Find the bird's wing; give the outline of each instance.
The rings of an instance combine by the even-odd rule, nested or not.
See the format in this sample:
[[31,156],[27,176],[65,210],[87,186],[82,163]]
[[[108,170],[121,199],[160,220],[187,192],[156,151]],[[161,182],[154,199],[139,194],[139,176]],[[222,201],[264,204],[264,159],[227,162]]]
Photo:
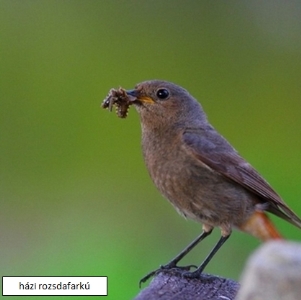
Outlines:
[[260,175],[256,170],[239,155],[231,145],[210,126],[205,129],[187,129],[182,135],[182,139],[187,152],[198,160],[205,164],[211,169],[236,182],[260,197],[263,201],[268,203],[267,211],[268,211],[284,219],[298,227],[301,228],[301,221],[287,205],[283,201],[280,197]]

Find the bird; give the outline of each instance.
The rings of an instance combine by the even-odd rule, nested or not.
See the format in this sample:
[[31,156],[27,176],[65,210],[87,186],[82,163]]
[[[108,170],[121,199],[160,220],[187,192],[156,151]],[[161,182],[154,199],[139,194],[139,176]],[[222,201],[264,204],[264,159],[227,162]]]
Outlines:
[[[263,241],[278,239],[283,239],[266,213],[274,214],[301,229],[301,220],[287,205],[267,182],[231,145],[209,122],[201,104],[185,89],[173,83],[160,80],[149,80],[136,85],[134,89],[125,91],[129,98],[128,103],[134,106],[140,117],[142,141],[142,150],[145,163],[152,180],[162,195],[172,204],[179,214],[202,224],[202,233],[174,258],[166,264],[148,274],[140,280],[140,285],[160,271],[178,270],[182,268],[186,271],[180,274],[188,278],[199,278],[207,265],[215,254],[228,239],[232,233],[232,229],[237,229]],[[190,271],[191,266],[183,267],[177,266],[180,260],[213,231],[216,227],[220,229],[221,235],[219,240],[205,259],[195,270]]]

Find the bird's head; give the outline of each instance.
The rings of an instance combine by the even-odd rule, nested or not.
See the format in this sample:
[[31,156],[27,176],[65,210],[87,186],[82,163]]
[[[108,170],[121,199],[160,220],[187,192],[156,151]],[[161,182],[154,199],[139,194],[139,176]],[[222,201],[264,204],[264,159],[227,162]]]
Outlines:
[[135,97],[135,99],[132,103],[136,108],[141,118],[143,125],[154,127],[159,127],[174,124],[183,125],[183,123],[187,124],[206,120],[206,117],[199,103],[183,88],[175,84],[169,82],[157,80],[153,80],[140,83],[136,85],[135,89],[126,92],[130,97]]

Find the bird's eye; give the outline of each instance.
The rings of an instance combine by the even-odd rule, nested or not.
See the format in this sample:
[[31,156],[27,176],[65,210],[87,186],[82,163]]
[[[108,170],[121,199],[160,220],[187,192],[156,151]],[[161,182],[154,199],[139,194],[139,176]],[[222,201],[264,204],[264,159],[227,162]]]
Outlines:
[[167,99],[169,96],[169,91],[167,89],[161,88],[162,89],[158,89],[156,93],[157,97],[160,99]]

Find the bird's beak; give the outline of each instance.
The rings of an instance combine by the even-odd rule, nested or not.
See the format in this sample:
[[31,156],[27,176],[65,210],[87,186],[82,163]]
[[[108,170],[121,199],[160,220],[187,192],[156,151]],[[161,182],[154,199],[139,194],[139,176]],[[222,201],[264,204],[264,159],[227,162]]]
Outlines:
[[[133,99],[132,101],[138,101],[142,103],[151,104],[155,103],[153,99],[151,97],[145,96],[140,94],[139,90],[135,89],[134,90],[130,90],[126,91],[126,94],[132,98]],[[135,97],[135,100],[134,99]]]

